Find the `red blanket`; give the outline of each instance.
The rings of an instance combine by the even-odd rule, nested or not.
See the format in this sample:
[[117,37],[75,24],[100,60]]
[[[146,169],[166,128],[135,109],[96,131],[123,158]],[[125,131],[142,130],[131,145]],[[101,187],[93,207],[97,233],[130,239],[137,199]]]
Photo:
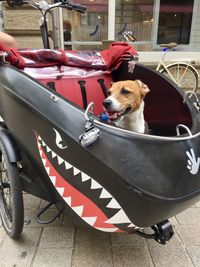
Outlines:
[[24,60],[20,55],[17,50],[18,49],[12,48],[7,48],[5,45],[1,44],[0,45],[0,51],[6,52],[7,54],[6,60],[12,65],[13,65],[21,69],[23,69],[25,65],[25,61]]
[[9,49],[4,46],[0,44],[0,51],[5,51],[9,54],[6,59],[8,61],[13,65],[19,68],[30,67],[44,67],[58,65],[66,65],[71,66],[84,67],[96,69],[108,69],[117,68],[120,64],[125,58],[129,58],[138,54],[135,49],[126,43],[116,42],[112,43],[108,49],[100,52],[94,51],[75,51],[53,50],[48,49],[30,50],[23,50]]

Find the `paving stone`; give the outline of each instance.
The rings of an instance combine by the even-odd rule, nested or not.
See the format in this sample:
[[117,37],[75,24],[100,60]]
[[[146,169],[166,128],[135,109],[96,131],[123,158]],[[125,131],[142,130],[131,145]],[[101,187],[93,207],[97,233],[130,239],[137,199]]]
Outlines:
[[72,266],[75,267],[113,267],[112,256],[112,251],[110,239],[110,235],[96,230],[90,230],[82,228],[78,228],[76,231],[75,238],[75,248],[73,262]]
[[117,246],[113,247],[113,255],[114,267],[153,267],[153,264],[149,253],[146,244],[144,245],[146,246],[137,247]]
[[196,246],[200,246],[200,226],[187,226],[181,225],[178,227],[176,227],[176,229],[183,243],[187,246],[192,246],[192,245]]
[[135,234],[130,235],[126,233],[125,234],[121,233],[113,233],[112,235],[111,233],[111,238],[112,246],[130,246],[136,248],[144,247],[145,245],[145,239],[140,237],[141,236],[133,235]]
[[200,208],[200,202],[197,202],[195,205],[195,207]]
[[[39,213],[40,209],[27,209],[26,208],[24,217],[25,219],[25,223],[24,227],[26,228],[27,227],[48,227],[57,226],[61,226],[62,222],[62,216],[51,223],[49,224],[42,225],[36,221],[37,214]],[[46,211],[41,217],[42,220],[48,220],[52,218],[57,214],[58,210],[56,209],[50,209]]]
[[[1,246],[1,245],[5,237],[6,233],[3,228],[4,227],[0,227],[0,248]],[[0,222],[1,224],[1,219]]]
[[193,225],[197,224],[198,225],[200,221],[200,208],[190,208],[185,211],[177,215],[176,217],[180,225],[181,224],[189,225]]
[[39,249],[34,260],[33,267],[69,267],[71,266],[72,254],[72,249],[62,248],[51,248],[47,249],[39,248]]
[[187,250],[192,260],[195,265],[195,267],[200,267],[200,246],[189,246],[191,247],[186,247]]
[[28,229],[24,229],[23,234],[21,239],[17,240],[13,240],[7,236],[5,238],[1,246],[0,253],[0,266],[3,267],[11,267],[16,266],[25,267],[29,267],[34,256],[34,255],[39,238],[41,234],[42,228],[30,228]]
[[28,194],[23,194],[24,204],[24,209],[36,209],[38,208],[41,201],[41,199],[32,195]]
[[179,226],[179,224],[176,218],[177,217],[172,217],[174,218],[170,218],[169,220],[173,227],[174,226]]
[[194,266],[186,250],[179,239],[176,232],[175,232],[175,236],[165,245],[163,245],[159,244],[152,240],[147,240],[147,243],[149,247],[150,253],[152,257],[155,267],[194,267]]
[[40,242],[39,247],[44,248],[71,248],[73,247],[74,233],[74,228],[72,225],[68,225],[68,227],[50,227],[44,228],[41,238]]

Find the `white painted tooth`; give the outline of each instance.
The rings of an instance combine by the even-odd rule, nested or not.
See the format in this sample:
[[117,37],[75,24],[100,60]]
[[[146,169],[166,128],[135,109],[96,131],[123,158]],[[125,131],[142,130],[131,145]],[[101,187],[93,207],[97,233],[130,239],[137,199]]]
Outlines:
[[47,152],[50,152],[52,150],[47,146],[46,145]]
[[81,217],[83,213],[83,207],[84,209],[83,205],[81,206],[72,207],[72,208],[74,211],[75,212]]
[[122,209],[120,210],[112,217],[106,221],[105,222],[105,223],[116,224],[127,223],[131,223],[131,222],[123,210]]
[[56,181],[56,176],[49,176],[51,180],[51,181],[55,187]]
[[65,161],[65,166],[66,170],[67,170],[73,167],[72,166],[72,165]]
[[41,143],[38,142],[38,147],[40,150],[41,146]]
[[40,155],[42,158],[42,155],[43,151],[41,150],[39,150]]
[[117,201],[113,198],[111,200],[106,207],[109,208],[117,209],[121,209],[121,207]]
[[45,167],[47,173],[49,176],[50,171],[50,167]]
[[84,182],[90,179],[92,178],[90,177],[86,174],[83,172],[81,172],[81,176],[82,182]]
[[85,222],[92,226],[93,226],[96,221],[97,217],[81,217]]
[[74,176],[80,173],[80,170],[74,167],[73,168],[73,172]]
[[91,189],[98,189],[103,187],[97,182],[93,179],[91,179]]
[[99,198],[112,198],[112,197],[108,191],[103,188],[102,190]]
[[63,163],[64,161],[62,158],[57,155],[58,165],[59,163],[59,165]]
[[71,197],[64,197],[65,202],[71,207]]
[[64,188],[62,187],[56,187],[57,190],[61,196],[63,196],[64,190]]
[[45,167],[46,164],[46,161],[48,160],[42,158],[42,161]]
[[38,140],[41,141],[42,140],[40,136],[38,134]]
[[143,229],[139,227],[138,227],[132,223],[129,225],[127,226],[129,227],[133,227],[135,229]]
[[52,158],[56,157],[56,154],[52,151],[51,150]]
[[105,232],[115,232],[120,228],[103,228],[95,227],[95,229]]
[[42,140],[42,146],[46,146],[45,142]]

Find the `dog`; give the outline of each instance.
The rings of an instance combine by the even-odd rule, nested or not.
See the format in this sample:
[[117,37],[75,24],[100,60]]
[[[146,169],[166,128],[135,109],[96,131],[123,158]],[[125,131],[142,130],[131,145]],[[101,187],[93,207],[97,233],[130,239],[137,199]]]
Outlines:
[[142,133],[146,133],[146,123],[144,119],[144,102],[143,100],[146,94],[150,91],[147,85],[140,80],[134,80],[136,81],[128,80],[124,80],[126,81],[113,82],[110,89],[108,91],[108,97],[104,100],[103,105],[105,109],[109,116],[110,120],[115,122],[118,126],[131,131]]

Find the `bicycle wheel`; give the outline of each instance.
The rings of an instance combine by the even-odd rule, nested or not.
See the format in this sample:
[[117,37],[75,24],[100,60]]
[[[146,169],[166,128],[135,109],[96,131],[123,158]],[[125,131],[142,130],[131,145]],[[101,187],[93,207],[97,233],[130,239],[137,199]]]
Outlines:
[[198,75],[190,65],[181,63],[180,64],[176,63],[168,66],[167,67],[169,73],[164,69],[161,70],[160,73],[164,74],[167,78],[172,79],[169,74],[170,73],[176,83],[184,92],[189,91],[191,91],[196,92],[198,85]]
[[2,221],[2,225],[7,233],[11,238],[16,239],[20,237],[23,228],[24,220],[24,207],[23,202],[22,187],[20,178],[18,174],[18,169],[15,163],[11,163],[9,162],[6,150],[0,141],[0,217]]

